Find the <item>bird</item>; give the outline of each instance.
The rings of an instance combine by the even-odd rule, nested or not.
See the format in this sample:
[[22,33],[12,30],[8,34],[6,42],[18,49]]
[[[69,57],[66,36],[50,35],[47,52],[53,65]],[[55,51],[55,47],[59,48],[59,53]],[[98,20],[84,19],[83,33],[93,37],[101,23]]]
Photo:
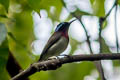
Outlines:
[[43,50],[39,59],[39,61],[44,61],[48,59],[53,56],[59,56],[60,54],[60,53],[64,52],[67,47],[69,42],[69,38],[68,31],[71,23],[75,21],[77,19],[75,19],[69,22],[62,22],[59,24],[57,26],[54,33],[52,35],[49,39],[47,43],[43,49]]

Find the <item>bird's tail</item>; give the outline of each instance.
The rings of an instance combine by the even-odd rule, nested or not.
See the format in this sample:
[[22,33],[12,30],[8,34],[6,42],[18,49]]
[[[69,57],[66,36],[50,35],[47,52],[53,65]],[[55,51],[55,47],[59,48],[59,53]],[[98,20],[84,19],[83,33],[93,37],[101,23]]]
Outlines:
[[46,59],[43,55],[43,52],[40,56],[39,60],[37,61],[39,62],[44,61]]

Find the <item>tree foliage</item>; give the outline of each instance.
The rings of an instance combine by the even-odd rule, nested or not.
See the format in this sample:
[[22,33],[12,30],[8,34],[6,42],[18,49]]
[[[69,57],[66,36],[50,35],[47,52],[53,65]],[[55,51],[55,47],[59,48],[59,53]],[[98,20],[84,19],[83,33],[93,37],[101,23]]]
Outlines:
[[[16,60],[20,65],[23,69],[27,68],[29,65],[36,61],[36,59],[40,56],[37,56],[32,53],[31,44],[35,39],[34,32],[33,17],[32,13],[35,12],[40,15],[40,10],[46,10],[48,14],[48,16],[53,22],[58,21],[60,21],[60,15],[64,6],[62,0],[0,0],[0,80],[6,80],[10,79],[10,75],[8,73],[6,69],[6,65],[9,54],[9,52],[12,52]],[[69,80],[83,80],[86,75],[90,75],[92,70],[96,69],[93,65],[93,64],[89,62],[84,62],[86,63],[75,63],[63,66],[63,67],[58,70],[54,71],[45,72],[35,73],[36,74],[29,76],[30,80],[54,80],[62,80],[60,79]],[[86,12],[76,7],[76,9],[73,13],[77,16],[79,17],[82,16],[96,16],[97,18],[104,17],[105,15],[105,1],[107,0],[90,0],[90,4],[92,8],[93,13]],[[72,38],[71,39],[71,48],[72,48],[70,53],[73,54],[80,44],[85,42],[80,42]],[[111,52],[110,50],[110,46],[107,44],[106,43],[104,38],[102,38],[103,53],[104,52]],[[65,20],[69,20],[73,18],[74,17],[69,14],[69,17]],[[55,9],[53,13],[50,12],[51,7],[54,7]],[[109,22],[106,20],[104,27],[102,30],[107,26],[107,22]],[[120,0],[118,0],[118,4],[120,4]],[[117,65],[119,63],[115,62],[113,62]],[[95,41],[99,42],[98,40]],[[67,2],[64,3],[67,4]]]

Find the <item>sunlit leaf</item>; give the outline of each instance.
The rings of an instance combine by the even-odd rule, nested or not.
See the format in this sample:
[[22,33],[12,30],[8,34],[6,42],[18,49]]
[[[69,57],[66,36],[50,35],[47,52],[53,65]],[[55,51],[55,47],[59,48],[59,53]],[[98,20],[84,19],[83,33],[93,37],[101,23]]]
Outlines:
[[91,4],[93,4],[95,0],[90,0]]
[[93,10],[93,14],[96,16],[102,17],[105,16],[105,11],[104,4],[105,0],[90,0]]
[[0,23],[0,46],[5,39],[7,34],[7,31],[5,25],[6,24]]
[[118,4],[120,5],[120,0],[118,0]]
[[103,24],[102,29],[105,29],[106,28],[108,23],[106,19]]

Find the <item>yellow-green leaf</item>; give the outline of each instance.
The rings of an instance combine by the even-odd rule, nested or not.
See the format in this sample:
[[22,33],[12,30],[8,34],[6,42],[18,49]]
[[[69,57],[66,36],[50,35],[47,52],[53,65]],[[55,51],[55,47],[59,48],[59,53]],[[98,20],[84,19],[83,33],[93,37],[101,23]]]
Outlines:
[[8,13],[9,1],[10,0],[0,0],[0,4],[2,4],[5,8]]
[[94,15],[97,16],[101,17],[105,16],[105,11],[104,4],[105,0],[92,0],[90,1],[92,6],[93,12]]

